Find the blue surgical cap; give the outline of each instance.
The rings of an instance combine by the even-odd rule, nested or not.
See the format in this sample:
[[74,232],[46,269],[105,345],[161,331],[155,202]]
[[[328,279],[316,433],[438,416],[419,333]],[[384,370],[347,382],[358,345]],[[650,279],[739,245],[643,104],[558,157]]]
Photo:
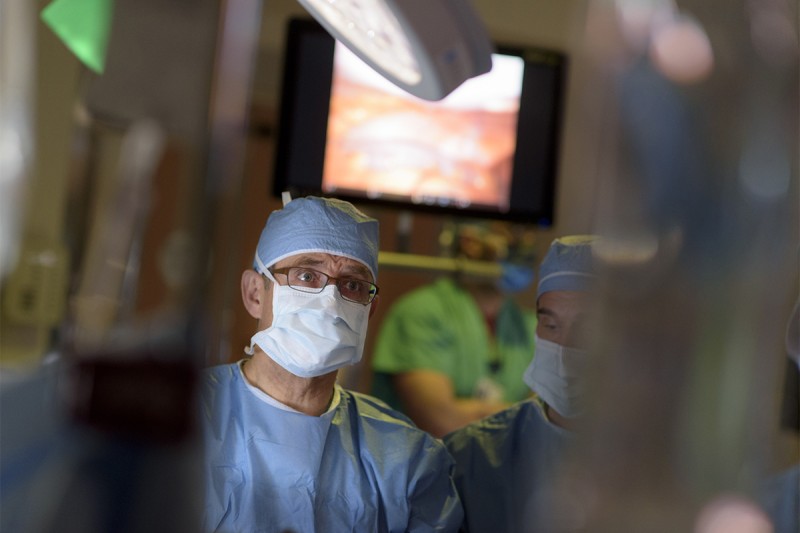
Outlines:
[[591,235],[574,235],[555,239],[552,243],[539,268],[539,278],[537,290],[537,300],[543,293],[551,291],[588,291],[593,283],[596,275],[592,254],[591,246],[596,237]]
[[257,271],[262,272],[284,258],[301,253],[326,253],[349,258],[358,261],[368,268],[376,281],[379,240],[378,221],[367,216],[348,202],[336,199],[310,196],[291,200],[281,209],[271,213],[261,234],[258,244],[253,266]]

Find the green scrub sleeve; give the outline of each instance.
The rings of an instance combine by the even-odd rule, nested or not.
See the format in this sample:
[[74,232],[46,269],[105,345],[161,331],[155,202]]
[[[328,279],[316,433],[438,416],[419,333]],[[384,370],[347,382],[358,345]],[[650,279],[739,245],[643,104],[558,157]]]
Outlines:
[[433,297],[433,293],[426,291],[411,294],[396,303],[384,320],[376,342],[372,368],[377,372],[393,374],[422,369],[432,370],[451,375],[455,361],[453,357],[454,347],[457,343],[454,325],[446,322],[457,318],[448,316],[441,301]]

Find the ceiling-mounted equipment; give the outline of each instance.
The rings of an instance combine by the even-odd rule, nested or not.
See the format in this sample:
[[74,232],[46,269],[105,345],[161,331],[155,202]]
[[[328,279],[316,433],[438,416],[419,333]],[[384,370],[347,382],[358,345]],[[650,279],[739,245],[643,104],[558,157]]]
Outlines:
[[461,0],[298,0],[335,38],[343,43],[364,61],[393,83],[415,96],[433,101],[442,99],[466,80],[489,71],[492,66],[491,54],[493,49],[488,33],[469,1]]

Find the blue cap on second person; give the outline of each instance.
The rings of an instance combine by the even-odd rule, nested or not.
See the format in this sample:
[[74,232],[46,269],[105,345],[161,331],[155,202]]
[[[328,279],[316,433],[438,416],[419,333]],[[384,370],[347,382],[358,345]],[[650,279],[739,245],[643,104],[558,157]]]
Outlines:
[[596,274],[596,269],[592,255],[592,243],[598,238],[593,235],[575,235],[555,239],[551,244],[539,268],[539,278],[537,290],[537,300],[543,293],[551,291],[588,291],[595,280]]
[[336,199],[309,196],[291,200],[281,209],[271,213],[260,236],[254,261],[254,269],[262,273],[277,262],[286,257],[302,253],[327,253],[353,259],[365,265],[373,275],[373,279],[377,280],[379,239],[378,221],[364,214],[348,202]]

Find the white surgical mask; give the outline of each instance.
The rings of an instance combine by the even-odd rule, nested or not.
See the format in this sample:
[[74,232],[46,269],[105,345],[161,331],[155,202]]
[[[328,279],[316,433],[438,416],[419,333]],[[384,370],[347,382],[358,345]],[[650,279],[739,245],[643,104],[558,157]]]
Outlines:
[[328,285],[319,293],[308,293],[280,285],[273,280],[273,318],[271,326],[255,334],[252,338],[248,353],[253,354],[253,345],[258,345],[265,353],[288,372],[305,378],[323,375],[345,366],[357,363],[362,356],[366,334],[369,306],[344,300],[336,294],[337,288],[333,285]]
[[523,379],[530,388],[534,392],[552,408],[561,415],[567,418],[575,418],[582,414],[584,407],[585,372],[588,360],[587,350],[566,347],[553,342],[542,339],[536,335],[535,340],[535,348],[533,360],[525,371]]

